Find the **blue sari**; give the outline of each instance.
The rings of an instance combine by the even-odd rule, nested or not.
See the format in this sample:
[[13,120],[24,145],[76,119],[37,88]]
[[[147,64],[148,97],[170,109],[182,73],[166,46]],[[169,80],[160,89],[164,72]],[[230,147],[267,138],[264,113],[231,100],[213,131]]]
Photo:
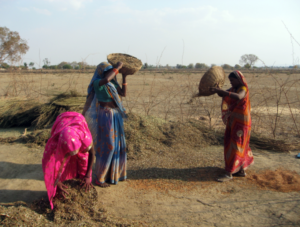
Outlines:
[[95,170],[96,180],[96,184],[108,182],[107,183],[117,184],[120,181],[125,180],[127,176],[126,170],[127,162],[126,146],[124,128],[123,120],[126,116],[124,108],[115,86],[110,82],[104,85],[109,92],[117,105],[118,108],[114,108],[102,107],[97,100],[93,86],[95,80],[104,78],[104,72],[105,72],[113,68],[109,63],[103,62],[98,65],[93,77],[88,88],[88,98],[92,98],[93,100],[85,115],[86,120],[93,137],[93,141],[96,154],[96,166]]

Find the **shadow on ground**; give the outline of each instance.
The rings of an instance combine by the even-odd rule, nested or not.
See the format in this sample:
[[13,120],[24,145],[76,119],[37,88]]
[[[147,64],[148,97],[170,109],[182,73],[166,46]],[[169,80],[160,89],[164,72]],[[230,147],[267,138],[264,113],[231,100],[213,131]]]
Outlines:
[[198,182],[214,181],[221,175],[225,173],[224,169],[216,167],[196,167],[198,168],[178,169],[153,168],[144,169],[130,170],[127,171],[128,179],[132,180],[149,179],[171,179],[187,181],[200,181]]
[[5,179],[30,179],[44,181],[43,173],[41,164],[22,164],[7,162],[0,162],[0,178]]
[[19,201],[23,201],[27,203],[29,203],[40,198],[47,196],[47,192],[45,191],[40,191],[22,190],[0,190],[0,204],[3,203],[9,203]]

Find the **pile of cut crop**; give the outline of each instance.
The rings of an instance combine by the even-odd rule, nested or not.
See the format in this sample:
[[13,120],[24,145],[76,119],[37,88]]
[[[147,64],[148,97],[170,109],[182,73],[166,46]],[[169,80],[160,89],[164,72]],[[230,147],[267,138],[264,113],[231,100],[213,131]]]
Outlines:
[[69,187],[65,190],[69,193],[64,200],[61,195],[57,195],[57,197],[54,201],[54,208],[52,211],[47,198],[43,198],[34,202],[29,206],[23,202],[17,202],[13,204],[4,205],[0,205],[0,225],[3,226],[137,226],[139,223],[116,218],[108,214],[104,208],[98,206],[98,195],[96,189],[92,188],[89,192],[85,192],[85,189],[81,188],[80,180],[68,180],[63,183]]

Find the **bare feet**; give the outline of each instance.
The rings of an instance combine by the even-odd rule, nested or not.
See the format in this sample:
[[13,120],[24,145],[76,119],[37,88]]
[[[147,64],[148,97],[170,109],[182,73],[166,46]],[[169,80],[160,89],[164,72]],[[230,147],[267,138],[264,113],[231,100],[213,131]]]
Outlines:
[[98,183],[96,180],[95,184],[101,187],[106,188],[111,186],[107,183]]
[[218,182],[225,182],[230,180],[233,179],[232,175],[228,175],[226,174],[222,177],[217,179]]

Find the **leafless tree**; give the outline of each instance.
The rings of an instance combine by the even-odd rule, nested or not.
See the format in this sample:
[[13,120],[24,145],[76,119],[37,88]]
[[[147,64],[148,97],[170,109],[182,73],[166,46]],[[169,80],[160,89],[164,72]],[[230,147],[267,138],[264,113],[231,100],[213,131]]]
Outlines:
[[252,54],[246,54],[242,56],[241,55],[240,63],[241,65],[245,65],[249,64],[250,68],[253,66],[258,59],[258,57],[256,55]]

